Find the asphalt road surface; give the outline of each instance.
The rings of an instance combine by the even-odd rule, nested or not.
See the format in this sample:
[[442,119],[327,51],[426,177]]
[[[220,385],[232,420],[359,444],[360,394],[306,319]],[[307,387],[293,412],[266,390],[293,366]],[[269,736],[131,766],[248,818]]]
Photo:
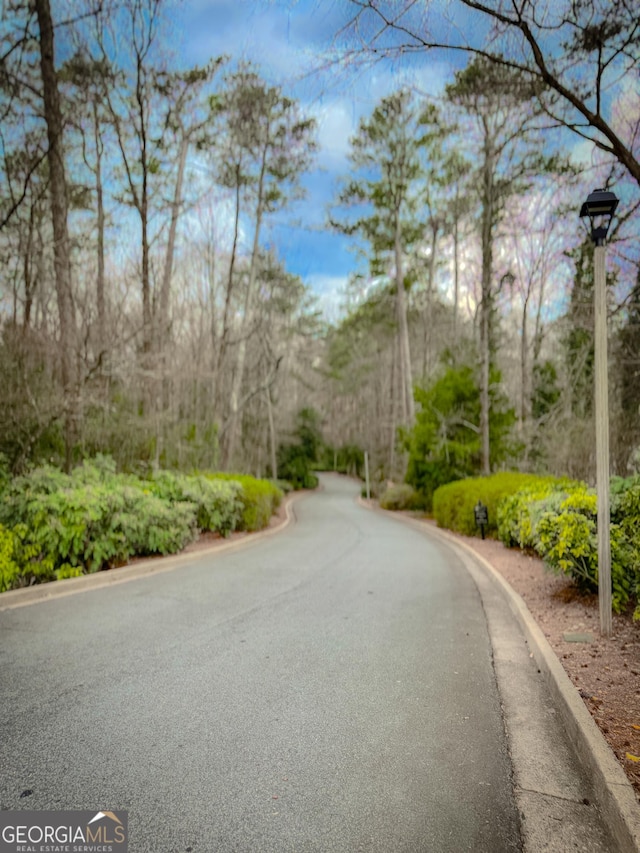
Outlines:
[[1,718],[0,723],[0,804],[3,809],[126,809],[128,813],[131,853],[267,853],[344,851],[494,853],[521,849],[509,758],[484,611],[474,581],[455,556],[412,529],[355,504],[358,487],[346,479],[326,475],[322,490],[295,503],[296,523],[277,536],[158,575],[0,613]]

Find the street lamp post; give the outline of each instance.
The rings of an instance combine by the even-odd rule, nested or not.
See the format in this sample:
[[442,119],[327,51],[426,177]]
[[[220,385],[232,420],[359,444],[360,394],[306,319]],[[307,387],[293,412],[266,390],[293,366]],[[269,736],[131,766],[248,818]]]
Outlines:
[[601,635],[608,637],[612,635],[612,595],[611,572],[609,480],[610,474],[607,345],[607,315],[605,259],[605,241],[613,215],[618,204],[618,200],[614,193],[597,188],[587,198],[580,210],[580,216],[589,220],[591,238],[594,244],[595,384],[597,520],[598,562],[598,586]]

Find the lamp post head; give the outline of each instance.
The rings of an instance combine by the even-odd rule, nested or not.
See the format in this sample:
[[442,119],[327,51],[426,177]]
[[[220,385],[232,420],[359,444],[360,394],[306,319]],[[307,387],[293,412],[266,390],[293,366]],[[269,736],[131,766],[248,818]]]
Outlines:
[[607,235],[613,215],[618,205],[618,199],[614,193],[603,189],[595,189],[583,204],[580,211],[580,218],[589,218],[590,226],[590,236],[595,245],[603,245]]

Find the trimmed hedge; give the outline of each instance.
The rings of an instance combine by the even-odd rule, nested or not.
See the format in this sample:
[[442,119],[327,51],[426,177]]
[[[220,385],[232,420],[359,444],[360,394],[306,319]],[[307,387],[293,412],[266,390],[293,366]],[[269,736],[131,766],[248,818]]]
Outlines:
[[474,508],[479,500],[488,507],[488,525],[484,531],[490,535],[498,533],[498,506],[503,499],[527,487],[533,488],[555,478],[512,472],[502,472],[490,476],[458,480],[440,487],[433,494],[433,513],[438,526],[450,529],[466,535],[480,535],[475,523]]

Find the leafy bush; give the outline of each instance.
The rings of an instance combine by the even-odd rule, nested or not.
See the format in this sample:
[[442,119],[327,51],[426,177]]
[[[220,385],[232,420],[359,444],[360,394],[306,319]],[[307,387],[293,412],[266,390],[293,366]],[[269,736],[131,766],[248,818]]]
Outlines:
[[0,524],[0,592],[10,589],[15,585],[20,573],[19,565],[14,561],[14,533]]
[[220,482],[220,484],[234,483],[239,486],[239,498],[241,505],[241,515],[237,528],[247,531],[257,531],[267,527],[272,516],[276,512],[282,501],[283,493],[279,487],[270,481],[262,479],[258,479],[248,475],[242,475],[217,473],[212,475],[207,475],[209,482]]
[[117,474],[114,461],[109,457],[99,457],[91,462],[85,462],[69,475],[47,465],[11,481],[0,495],[0,590],[93,572],[127,562],[132,556],[176,553],[196,537],[198,529],[217,531],[225,535],[238,528],[253,530],[266,526],[282,498],[282,491],[272,483],[240,475],[184,475],[166,471],[158,472],[146,481],[132,475]]
[[512,472],[503,472],[486,477],[470,478],[449,483],[437,489],[433,496],[433,512],[438,525],[468,535],[480,535],[475,523],[474,508],[479,500],[488,507],[488,525],[484,530],[490,534],[497,532],[498,516],[498,506],[503,499],[528,486],[536,484],[541,479],[535,475]]
[[524,549],[534,548],[533,534],[538,520],[542,513],[549,510],[555,503],[559,507],[561,501],[572,491],[583,486],[581,482],[551,477],[538,477],[527,486],[514,494],[504,497],[497,507],[497,533],[500,540],[508,547],[517,546]]
[[[6,491],[0,504],[1,522],[13,528],[18,538],[17,559],[22,575],[31,581],[50,580],[56,577],[68,577],[126,562],[132,555],[165,554],[177,552],[195,537],[196,530],[196,507],[190,502],[167,503],[125,477],[120,484],[114,474],[105,482],[100,482],[86,469],[70,477],[52,469],[38,469],[31,474],[16,479]],[[95,480],[91,485],[83,484],[83,479]]]
[[399,484],[389,486],[385,491],[380,498],[380,506],[384,509],[397,511],[402,510],[409,510],[422,508],[424,505],[424,499],[408,484]]
[[[598,590],[598,557],[596,520],[597,500],[595,492],[583,486],[564,497],[559,507],[543,512],[534,530],[535,549],[548,566],[571,577],[580,590],[594,592]],[[631,575],[627,571],[629,559],[627,542],[620,526],[614,522],[610,527],[612,593],[612,609],[618,613],[627,605],[631,591]]]
[[122,552],[118,559],[123,559],[123,554],[129,551],[125,559],[133,555],[169,554],[178,552],[197,536],[196,504],[186,501],[177,501],[169,503],[154,495],[133,487],[127,487],[122,491],[125,505],[122,512],[115,514],[112,524],[112,529],[117,541],[122,541]]
[[195,506],[197,525],[200,530],[220,532],[224,537],[236,529],[241,520],[244,505],[242,497],[242,485],[234,479],[228,482],[200,475],[188,476],[166,471],[155,473],[149,484],[154,494],[169,503],[188,502]]
[[[481,460],[481,439],[478,426],[480,419],[480,395],[475,365],[452,366],[448,365],[441,376],[426,389],[416,388],[415,397],[419,407],[414,428],[404,437],[409,456],[406,480],[424,496],[426,506],[430,508],[435,491],[443,485],[479,473]],[[490,388],[491,403],[489,428],[491,440],[491,462],[496,465],[508,458],[514,450],[510,437],[511,428],[515,420],[515,414],[501,390],[501,377],[499,371],[492,370]]]
[[307,455],[303,446],[298,444],[283,444],[278,447],[277,458],[279,476],[290,482],[294,489],[315,489],[318,484],[318,479],[311,469],[312,462]]
[[[598,586],[597,519],[597,496],[581,482],[549,479],[536,486],[525,489],[503,500],[498,509],[498,535],[506,545],[533,548],[552,570],[567,574],[582,591],[596,591]],[[640,533],[635,532],[640,530],[640,484],[635,477],[625,481],[618,478],[612,482],[612,520],[610,532],[612,588],[612,602],[614,610],[621,611],[632,597],[638,598],[640,591]],[[635,612],[640,619],[640,605]]]
[[292,434],[293,442],[280,444],[277,450],[277,459],[278,477],[290,482],[294,489],[312,489],[317,487],[318,479],[312,472],[314,466],[318,464],[319,454],[322,447],[322,437],[320,429],[321,416],[313,409],[304,407],[296,416],[297,425]]
[[630,594],[635,598],[636,604],[634,619],[640,619],[640,482],[634,477],[634,482],[630,483],[621,495],[617,507],[617,511],[615,519],[619,524],[626,544],[627,572],[629,578]]

